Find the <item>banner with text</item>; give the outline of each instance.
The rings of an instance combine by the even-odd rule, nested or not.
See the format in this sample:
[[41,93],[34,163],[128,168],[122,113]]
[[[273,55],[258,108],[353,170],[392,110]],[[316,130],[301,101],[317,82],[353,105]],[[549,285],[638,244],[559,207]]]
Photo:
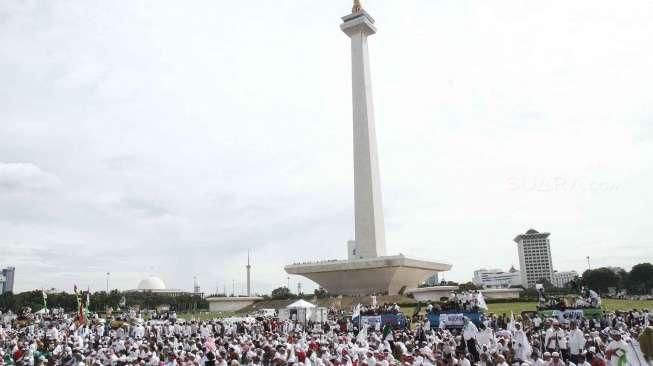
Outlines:
[[369,329],[375,329],[380,328],[381,324],[381,316],[362,316],[361,319],[361,326],[366,325],[368,325]]
[[443,324],[443,326],[448,327],[454,327],[463,326],[464,324],[463,317],[464,319],[463,313],[441,313],[439,316],[439,322]]

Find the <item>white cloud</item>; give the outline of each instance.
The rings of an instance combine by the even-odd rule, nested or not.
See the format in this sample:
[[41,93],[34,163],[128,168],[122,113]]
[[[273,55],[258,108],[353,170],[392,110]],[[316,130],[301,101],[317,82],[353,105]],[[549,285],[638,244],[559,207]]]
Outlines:
[[36,165],[29,163],[6,163],[0,162],[0,194],[14,193],[37,192],[53,189],[59,185],[60,181],[56,176],[44,171]]
[[[254,249],[254,286],[263,291],[287,281],[282,265],[299,259],[343,257],[353,229],[349,44],[337,27],[349,4],[289,1],[203,2],[190,6],[167,0],[155,3],[82,1],[77,2],[0,2],[0,196],[0,264],[16,264],[18,289],[48,286],[69,288],[72,282],[104,289],[104,272],[111,271],[113,286],[134,288],[141,277],[155,272],[175,288],[190,288],[195,274],[208,289],[242,279],[247,248]],[[416,1],[407,8],[405,3],[381,0],[364,4],[377,21],[379,33],[369,40],[389,251],[410,253],[455,264],[448,279],[469,280],[476,267],[507,267],[517,263],[514,236],[530,227],[551,232],[555,267],[581,270],[590,251],[624,254],[598,257],[593,265],[631,265],[647,257],[653,232],[649,222],[652,146],[650,117],[653,52],[644,46],[653,34],[650,1],[636,0],[623,4],[605,1],[507,2],[489,5],[478,1]]]

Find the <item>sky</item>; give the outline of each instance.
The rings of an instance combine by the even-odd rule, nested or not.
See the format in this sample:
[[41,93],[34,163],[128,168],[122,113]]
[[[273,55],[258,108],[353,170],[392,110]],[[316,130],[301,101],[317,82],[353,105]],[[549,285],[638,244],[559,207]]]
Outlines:
[[[70,291],[74,285],[104,290],[108,271],[111,288],[132,289],[147,275],[161,276],[169,288],[191,289],[196,275],[204,292],[244,290],[246,253],[251,250],[253,289],[261,294],[286,283],[311,291],[316,284],[295,275],[288,278],[282,267],[295,261],[346,258],[346,241],[353,238],[353,183],[350,50],[348,37],[339,30],[340,17],[350,13],[350,1],[262,0],[240,1],[11,1],[0,3],[0,266],[16,266],[16,291],[52,287]],[[653,67],[653,1],[637,0],[625,2],[585,0],[572,1],[368,0],[362,4],[375,19],[378,31],[369,41],[388,252],[451,263],[454,268],[443,275],[446,280],[470,281],[475,269],[519,267],[515,236],[531,228],[550,233],[554,269],[584,271],[589,255],[591,266],[630,266],[653,259],[653,196]]]

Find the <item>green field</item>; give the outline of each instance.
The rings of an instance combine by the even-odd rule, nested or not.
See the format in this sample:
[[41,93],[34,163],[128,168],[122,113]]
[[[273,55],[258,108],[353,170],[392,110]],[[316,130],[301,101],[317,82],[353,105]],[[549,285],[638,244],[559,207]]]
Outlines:
[[[626,300],[604,299],[602,301],[604,310],[610,311],[621,310],[644,309],[653,310],[653,300]],[[515,314],[519,314],[523,311],[534,311],[536,308],[536,302],[514,302],[510,303],[488,303],[489,311],[496,314],[505,314],[509,315],[511,311]],[[177,313],[178,318],[189,320],[193,319],[198,320],[206,320],[242,315],[230,312],[217,313],[205,311],[199,311],[194,313]],[[415,308],[412,306],[402,306],[401,311],[407,316],[412,316]],[[422,312],[425,310],[423,306]]]
[[231,312],[216,312],[202,311],[198,311],[193,313],[177,313],[177,317],[182,319],[189,320],[200,320],[204,321],[213,319],[220,318],[230,317],[238,314]]
[[[628,300],[606,299],[602,299],[602,308],[607,311],[641,309],[646,309],[653,310],[653,300]],[[532,311],[536,309],[536,302],[513,302],[511,303],[492,303],[488,304],[489,311],[496,314],[502,314],[504,313],[509,315],[511,311],[515,314],[521,313],[523,311]]]

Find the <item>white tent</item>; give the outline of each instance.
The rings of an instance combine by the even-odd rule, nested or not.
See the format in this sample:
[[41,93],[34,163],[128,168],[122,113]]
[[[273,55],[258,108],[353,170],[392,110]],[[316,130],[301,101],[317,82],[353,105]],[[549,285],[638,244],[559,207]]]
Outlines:
[[316,307],[315,305],[302,299],[299,300],[287,306],[286,308],[291,309],[311,309]]
[[[313,317],[316,307],[315,305],[302,299],[296,301],[286,307],[285,312],[287,316],[290,320],[293,320],[304,324]],[[280,320],[281,318],[281,310],[280,312]]]

